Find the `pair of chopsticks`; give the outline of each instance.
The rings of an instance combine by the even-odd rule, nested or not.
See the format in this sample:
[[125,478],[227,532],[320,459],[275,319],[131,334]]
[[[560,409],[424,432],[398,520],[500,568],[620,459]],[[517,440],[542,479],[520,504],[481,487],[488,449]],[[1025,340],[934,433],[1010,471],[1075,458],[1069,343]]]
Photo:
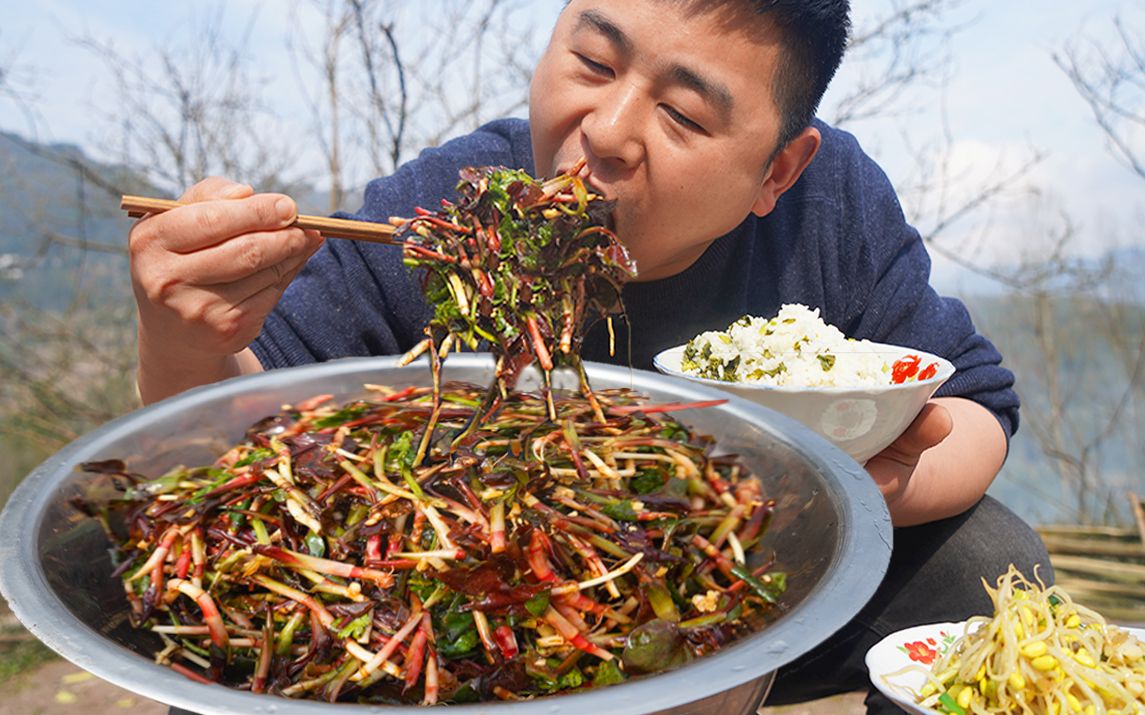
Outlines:
[[[388,244],[399,244],[403,242],[393,237],[398,228],[389,224],[302,215],[298,215],[292,225],[304,229],[316,230],[326,237],[349,239]],[[126,211],[129,217],[138,218],[148,214],[160,213],[185,205],[177,201],[145,197],[124,195],[121,199],[121,210]]]

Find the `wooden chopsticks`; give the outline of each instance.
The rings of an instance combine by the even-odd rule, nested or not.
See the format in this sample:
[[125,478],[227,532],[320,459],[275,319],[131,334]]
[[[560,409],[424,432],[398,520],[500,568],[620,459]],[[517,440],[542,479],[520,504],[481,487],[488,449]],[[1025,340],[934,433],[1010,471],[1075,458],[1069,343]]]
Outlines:
[[[403,242],[393,237],[398,228],[389,224],[302,215],[298,215],[293,224],[299,228],[316,230],[327,237],[359,240],[387,244],[399,244]],[[138,218],[150,213],[160,213],[184,205],[177,201],[145,197],[124,195],[121,199],[121,210],[126,211],[129,217]]]

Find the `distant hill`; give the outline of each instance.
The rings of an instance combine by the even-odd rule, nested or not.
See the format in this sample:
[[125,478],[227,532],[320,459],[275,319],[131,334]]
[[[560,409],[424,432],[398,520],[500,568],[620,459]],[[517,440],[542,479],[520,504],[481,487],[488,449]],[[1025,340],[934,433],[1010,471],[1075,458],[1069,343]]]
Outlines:
[[60,144],[38,144],[7,133],[0,133],[0,297],[7,301],[21,301],[40,308],[59,308],[69,304],[80,290],[122,295],[127,282],[127,257],[104,251],[77,249],[86,242],[95,246],[123,247],[130,222],[118,209],[118,193],[147,191],[146,184],[122,168],[92,161],[76,146]]
[[42,144],[26,140],[14,134],[0,132],[0,252],[26,256],[35,255],[43,250],[41,244],[45,235],[52,232],[97,242],[116,243],[129,223],[118,209],[118,193],[146,191],[146,184],[123,168],[94,161],[76,146],[67,144]]
[[[21,301],[38,308],[57,309],[69,305],[79,291],[104,293],[109,297],[130,297],[127,258],[114,252],[123,248],[132,222],[119,209],[119,197],[125,193],[163,197],[169,195],[124,167],[97,161],[73,144],[40,144],[10,133],[0,132],[0,300]],[[326,193],[300,186],[293,192],[302,212],[323,213],[328,201]]]

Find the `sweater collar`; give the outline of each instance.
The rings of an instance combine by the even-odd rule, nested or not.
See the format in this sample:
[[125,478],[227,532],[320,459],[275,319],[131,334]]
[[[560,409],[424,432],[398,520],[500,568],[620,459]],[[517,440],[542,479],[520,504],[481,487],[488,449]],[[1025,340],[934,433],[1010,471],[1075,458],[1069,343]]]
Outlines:
[[691,266],[676,275],[648,282],[632,282],[624,285],[623,298],[629,311],[634,313],[675,314],[683,310],[689,313],[702,312],[711,306],[718,294],[716,287],[728,277],[737,238],[743,230],[742,226],[713,242]]

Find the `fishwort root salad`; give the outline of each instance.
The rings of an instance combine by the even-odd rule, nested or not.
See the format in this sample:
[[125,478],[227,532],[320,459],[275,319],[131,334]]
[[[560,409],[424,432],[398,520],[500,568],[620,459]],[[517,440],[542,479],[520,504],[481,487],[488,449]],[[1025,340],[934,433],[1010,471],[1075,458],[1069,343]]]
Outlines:
[[552,370],[565,364],[578,372],[582,392],[591,402],[592,394],[580,357],[584,328],[591,319],[606,318],[621,309],[621,285],[637,274],[635,265],[607,225],[613,205],[590,191],[579,176],[583,161],[566,173],[542,182],[521,171],[501,167],[467,168],[461,172],[457,203],[443,201],[441,212],[418,211],[419,216],[403,223],[405,262],[410,266],[425,269],[424,290],[435,310],[423,341],[406,355],[410,360],[429,350],[435,376],[439,374],[441,361],[458,343],[476,350],[483,340],[497,359],[495,380],[471,426],[495,409],[528,364],[540,365],[550,419],[556,414],[549,396]]
[[[768,561],[747,559],[767,527],[774,503],[734,457],[710,457],[712,446],[660,412],[687,405],[642,406],[627,392],[601,391],[594,406],[580,396],[555,398],[557,421],[546,420],[549,407],[541,396],[514,392],[470,444],[415,465],[416,442],[435,409],[432,387],[393,391],[377,387],[376,398],[338,406],[322,396],[252,425],[244,440],[208,466],[175,469],[150,482],[127,472],[120,461],[84,465],[123,483],[123,496],[101,512],[122,559],[118,568],[135,626],[151,630],[163,641],[155,659],[197,680],[292,697],[375,703],[510,700],[607,684],[684,664],[760,627],[774,614],[786,580]],[[443,429],[458,430],[472,418],[484,395],[480,386],[445,385],[438,414]]]
[[[102,522],[112,540],[132,624],[156,634],[156,660],[198,681],[288,697],[364,703],[449,703],[520,699],[605,685],[681,665],[760,628],[777,615],[787,579],[759,545],[776,504],[734,456],[716,456],[711,439],[691,434],[670,413],[714,403],[648,405],[626,390],[592,392],[578,354],[585,321],[617,310],[622,283],[635,269],[605,224],[609,207],[572,173],[544,182],[505,169],[468,169],[462,173],[459,202],[407,222],[406,263],[425,270],[425,291],[436,309],[425,339],[406,359],[429,351],[433,386],[400,389],[368,385],[368,398],[342,404],[325,394],[285,408],[250,427],[243,440],[209,465],[174,468],[155,479],[132,473],[119,459],[83,465],[118,487],[118,497],[80,504]],[[479,347],[485,342],[497,359],[496,379],[489,387],[443,382],[441,363],[454,346]],[[579,395],[552,390],[550,373],[563,365],[580,375]],[[535,362],[545,378],[537,393],[513,391],[518,374]]]

